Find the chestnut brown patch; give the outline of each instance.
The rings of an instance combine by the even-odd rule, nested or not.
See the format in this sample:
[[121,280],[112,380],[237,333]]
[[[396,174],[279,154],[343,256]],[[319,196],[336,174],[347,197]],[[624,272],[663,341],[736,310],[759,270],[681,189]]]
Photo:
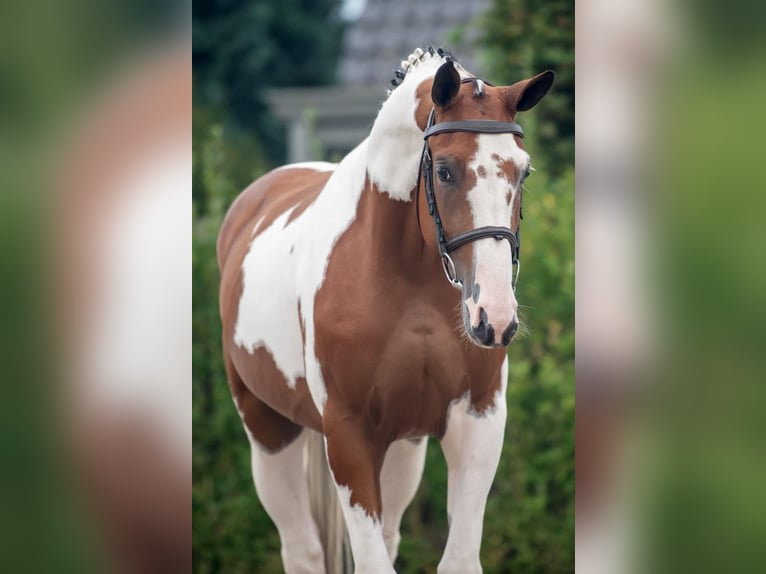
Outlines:
[[510,184],[514,184],[518,178],[518,169],[516,165],[512,160],[500,157],[497,153],[491,155],[491,157],[496,163],[498,171],[496,172],[496,176],[505,179]]
[[476,393],[472,393],[470,399],[471,411],[480,416],[485,415],[490,411],[494,410],[497,406],[496,404],[497,392],[501,383],[499,373],[496,378],[497,382],[497,386],[493,385]]
[[[243,423],[257,442],[266,450],[271,453],[277,452],[292,442],[300,433],[302,428],[277,412],[250,391],[239,376],[228,357],[226,363],[227,377],[234,400],[241,415]],[[263,363],[266,370],[272,366],[268,364],[270,358],[264,349],[258,349],[255,354],[254,360]],[[274,384],[279,384],[278,380],[274,380]],[[276,369],[272,359],[271,364]]]
[[514,231],[519,229],[521,211],[522,207],[523,191],[520,186],[517,192],[517,196],[516,207],[512,211],[511,227]]
[[[281,439],[289,438],[288,430],[293,427],[277,420],[280,415],[287,421],[319,431],[321,427],[321,417],[314,403],[304,377],[298,377],[294,388],[290,388],[286,379],[277,366],[270,352],[264,347],[257,348],[251,353],[233,344],[224,346],[227,359],[231,361],[234,381],[229,377],[232,393],[239,392],[238,402],[240,409],[244,411],[245,423],[260,443],[262,435],[267,438],[272,436],[266,427],[278,426]],[[249,415],[245,407],[248,403],[252,405],[253,413]],[[237,387],[237,381],[241,382],[241,386]],[[268,444],[262,443],[265,447],[270,448]],[[275,413],[268,413],[269,408]]]
[[483,179],[487,177],[487,172],[486,168],[482,165],[479,165],[477,169],[477,173],[479,177]]
[[[306,337],[305,336],[305,322],[302,313],[302,308],[300,298],[297,303],[297,313],[299,324],[300,329],[302,346],[306,347],[305,346]],[[305,364],[304,367],[305,369]]]

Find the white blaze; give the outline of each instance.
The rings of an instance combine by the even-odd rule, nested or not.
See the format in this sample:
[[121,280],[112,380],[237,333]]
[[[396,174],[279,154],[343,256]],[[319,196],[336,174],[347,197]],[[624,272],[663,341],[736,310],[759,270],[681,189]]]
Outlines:
[[[524,172],[529,161],[529,155],[519,147],[512,134],[478,134],[477,139],[478,148],[474,159],[469,168],[478,173],[480,165],[486,172],[485,178],[477,176],[477,185],[466,193],[473,217],[474,228],[489,226],[510,227],[513,207],[517,201],[518,181],[509,182],[501,169],[504,162],[514,162],[519,174]],[[472,243],[475,268],[474,281],[480,285],[480,294],[476,303],[470,296],[466,301],[472,326],[478,326],[480,319],[480,309],[484,307],[489,324],[493,326],[498,340],[504,331],[515,318],[518,305],[512,287],[512,261],[510,245],[506,240],[496,240],[487,238]],[[511,196],[510,205],[506,198],[510,190]]]

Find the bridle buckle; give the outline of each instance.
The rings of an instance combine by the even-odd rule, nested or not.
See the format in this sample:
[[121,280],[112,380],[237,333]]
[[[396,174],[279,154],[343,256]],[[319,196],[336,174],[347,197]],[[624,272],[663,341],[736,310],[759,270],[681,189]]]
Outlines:
[[457,288],[462,288],[462,282],[458,279],[457,274],[456,268],[454,262],[448,253],[445,252],[441,254],[441,258],[443,269],[447,278],[451,285]]

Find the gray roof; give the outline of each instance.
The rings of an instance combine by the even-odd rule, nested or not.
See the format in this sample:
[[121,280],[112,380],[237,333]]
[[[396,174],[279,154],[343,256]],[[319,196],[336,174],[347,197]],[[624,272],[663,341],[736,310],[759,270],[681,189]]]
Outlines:
[[[475,42],[479,33],[474,20],[488,9],[490,0],[419,0],[415,2],[407,0],[368,0],[360,17],[349,25],[344,38],[344,46],[339,68],[339,82],[344,85],[386,88],[393,77],[393,72],[408,55],[417,47],[425,48],[429,45],[446,48],[457,58],[466,69],[478,75],[482,75],[482,70],[475,58],[476,54]],[[457,28],[465,28],[461,43],[457,46],[453,41],[453,31]]]

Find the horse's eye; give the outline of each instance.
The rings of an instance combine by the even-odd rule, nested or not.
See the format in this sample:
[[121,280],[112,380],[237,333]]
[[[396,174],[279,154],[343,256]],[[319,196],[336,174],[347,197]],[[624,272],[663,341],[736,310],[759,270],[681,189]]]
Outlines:
[[452,177],[450,172],[447,168],[443,167],[438,167],[436,171],[438,177],[440,181],[445,182],[452,182]]
[[530,174],[530,170],[528,167],[521,179],[521,183],[523,184]]

